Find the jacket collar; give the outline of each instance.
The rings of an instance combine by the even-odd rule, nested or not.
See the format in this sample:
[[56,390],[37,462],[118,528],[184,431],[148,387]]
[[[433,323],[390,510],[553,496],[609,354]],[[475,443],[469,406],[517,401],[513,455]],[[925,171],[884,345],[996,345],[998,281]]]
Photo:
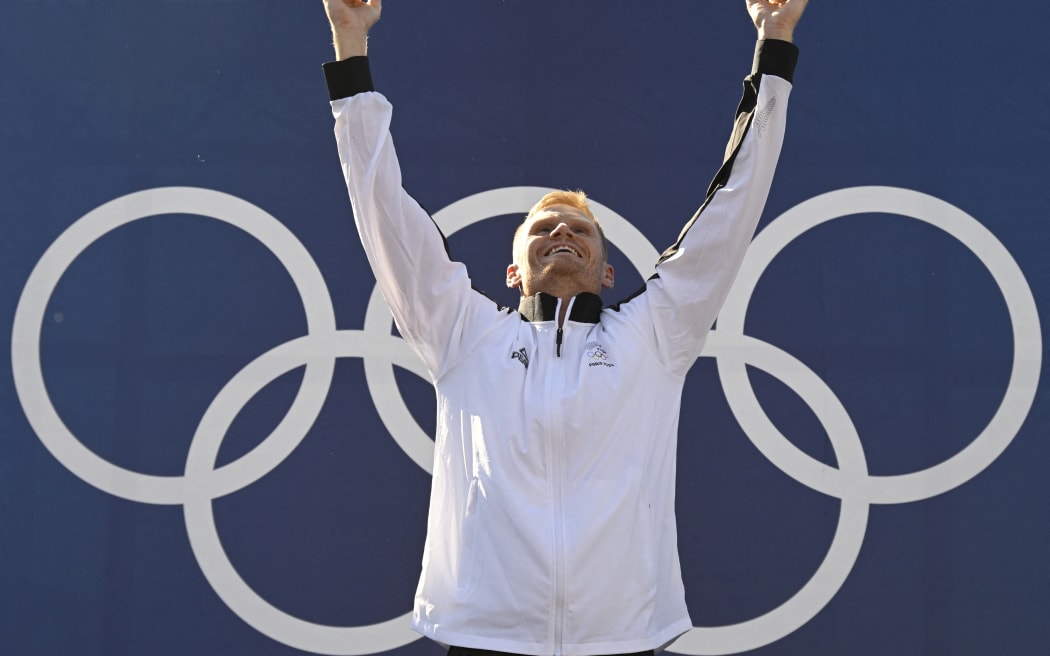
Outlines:
[[[520,299],[518,311],[525,321],[534,322],[557,321],[559,298],[541,292],[531,296]],[[572,299],[568,317],[570,322],[598,324],[602,308],[602,301],[600,295],[584,292]]]

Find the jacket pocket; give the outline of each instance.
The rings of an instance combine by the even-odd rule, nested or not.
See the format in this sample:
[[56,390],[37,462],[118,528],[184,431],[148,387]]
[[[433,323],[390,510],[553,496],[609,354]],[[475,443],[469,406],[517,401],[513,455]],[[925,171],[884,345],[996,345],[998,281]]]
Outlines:
[[456,586],[460,595],[468,595],[474,591],[482,579],[486,558],[485,550],[479,543],[479,527],[483,514],[481,510],[484,504],[479,502],[479,498],[484,495],[479,478],[474,477],[471,481],[468,491],[464,512],[459,543],[458,555],[456,559],[457,567]]

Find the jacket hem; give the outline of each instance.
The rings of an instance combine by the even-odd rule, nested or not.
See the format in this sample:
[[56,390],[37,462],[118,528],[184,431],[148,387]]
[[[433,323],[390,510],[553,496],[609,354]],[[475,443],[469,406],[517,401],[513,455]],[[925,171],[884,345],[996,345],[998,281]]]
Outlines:
[[604,654],[623,654],[653,650],[657,652],[663,651],[681,636],[693,628],[690,618],[686,617],[675,622],[656,634],[637,639],[602,642],[566,643],[559,652],[550,643],[537,643],[493,638],[443,629],[431,624],[413,623],[412,629],[446,648],[452,645],[465,648],[480,649],[530,656],[600,656]]

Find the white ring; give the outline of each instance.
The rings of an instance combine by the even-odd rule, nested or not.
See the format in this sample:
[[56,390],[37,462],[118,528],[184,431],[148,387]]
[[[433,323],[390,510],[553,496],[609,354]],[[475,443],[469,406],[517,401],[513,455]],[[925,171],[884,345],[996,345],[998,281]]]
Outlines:
[[[837,529],[827,554],[815,573],[796,594],[776,608],[756,618],[732,625],[713,627],[696,627],[672,644],[670,651],[698,656],[740,653],[772,643],[795,631],[819,613],[841,588],[855,563],[865,536],[869,506],[862,498],[842,498]],[[705,346],[703,356],[717,358],[720,368],[724,363],[744,371],[745,364],[760,368],[789,386],[812,409],[827,433],[842,472],[848,477],[863,478],[868,474],[862,444],[853,424],[839,400],[819,377],[798,360],[772,345],[750,337],[712,331]],[[735,417],[747,417],[759,406],[753,395],[734,399],[727,394]]]
[[[151,504],[182,504],[192,484],[182,477],[149,475],[127,470],[101,458],[82,444],[63,423],[48,396],[40,361],[40,336],[47,305],[57,284],[75,258],[99,238],[117,228],[143,218],[165,214],[192,214],[214,218],[242,229],[265,245],[287,269],[302,299],[309,331],[329,332],[335,328],[334,312],[322,275],[310,255],[292,233],[267,212],[235,196],[208,189],[181,187],[151,189],[128,194],[106,203],[80,218],[55,240],[40,259],[28,279],[17,306],[12,333],[12,369],[16,390],[25,413],[38,438],[59,462],[90,485],[118,497]],[[334,368],[334,359],[307,367],[298,396],[288,415],[302,416],[321,408]],[[244,464],[231,463],[210,475],[226,481],[212,480],[209,484],[230,488],[229,471],[237,470],[235,478],[256,480],[270,469],[261,469],[252,476],[244,476]],[[265,441],[290,444],[302,438],[279,430],[289,424],[284,421]],[[271,452],[261,444],[256,455],[245,461],[260,468],[277,466],[258,456]],[[307,398],[306,390],[321,391],[325,392]]]
[[[808,456],[773,430],[766,418],[767,429],[748,433],[750,439],[779,468],[800,483],[828,495],[842,499],[858,495],[871,503],[887,504],[912,502],[936,496],[965,483],[993,462],[1014,439],[1032,406],[1042,363],[1040,322],[1034,298],[1020,268],[996,237],[971,216],[944,201],[916,191],[889,187],[859,187],[826,193],[805,202],[784,213],[761,232],[750,246],[736,281],[718,317],[718,330],[743,335],[747,307],[758,281],[773,258],[795,238],[817,225],[846,215],[862,213],[890,213],[914,218],[944,230],[971,250],[988,269],[1003,294],[1012,324],[1014,344],[1013,366],[1002,404],[984,429],[964,450],[938,465],[907,474],[854,479]],[[719,362],[719,372],[727,397],[742,393],[755,395],[742,368],[733,375]],[[748,417],[736,415],[742,426],[750,423]]]
[[[355,627],[337,627],[317,624],[294,617],[276,608],[260,597],[239,575],[223,549],[212,510],[212,498],[223,491],[200,487],[184,501],[184,515],[191,548],[205,576],[218,595],[234,613],[258,631],[281,643],[318,654],[352,656],[384,652],[407,644],[421,637],[410,628],[411,612],[377,624]],[[186,463],[185,476],[187,480],[209,480],[221,445],[229,427],[244,404],[274,379],[297,367],[331,360],[336,357],[378,358],[385,363],[409,367],[415,356],[402,339],[392,336],[378,339],[361,331],[339,331],[330,333],[316,333],[287,342],[262,355],[235,375],[219,393],[207,410],[194,437]],[[296,425],[304,436],[309,429],[311,423]]]

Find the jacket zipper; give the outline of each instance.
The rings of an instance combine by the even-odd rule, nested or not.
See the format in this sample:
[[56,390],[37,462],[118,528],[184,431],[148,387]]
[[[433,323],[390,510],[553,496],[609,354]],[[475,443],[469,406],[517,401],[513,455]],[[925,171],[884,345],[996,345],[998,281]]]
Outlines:
[[[564,528],[563,499],[563,484],[562,449],[555,441],[564,438],[560,428],[563,424],[560,415],[552,419],[551,427],[560,427],[552,434],[551,451],[554,503],[554,593],[553,622],[554,654],[558,655],[563,654],[565,601]],[[559,325],[556,331],[556,357],[561,358],[564,332],[563,326]],[[554,394],[549,399],[555,403],[552,407],[560,408],[560,394]]]
[[559,656],[563,654],[565,602],[565,578],[566,574],[564,563],[564,519],[562,505],[563,488],[561,483],[562,471],[561,464],[556,451],[553,458],[556,462],[554,473],[556,477],[555,488],[556,499],[555,508],[555,545],[554,578],[555,589],[554,618],[554,655]]

